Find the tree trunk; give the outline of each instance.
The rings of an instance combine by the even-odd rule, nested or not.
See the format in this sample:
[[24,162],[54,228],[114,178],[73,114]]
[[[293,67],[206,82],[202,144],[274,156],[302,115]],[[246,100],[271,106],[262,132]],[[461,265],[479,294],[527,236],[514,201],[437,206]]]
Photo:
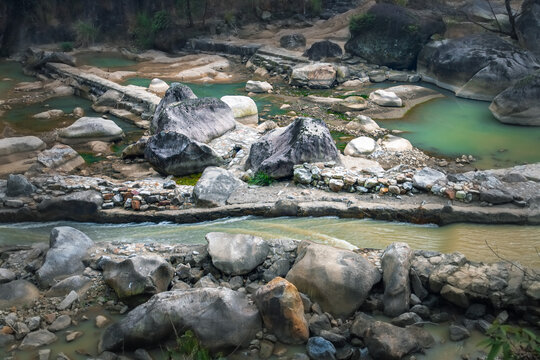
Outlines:
[[193,27],[194,26],[192,14],[191,9],[191,5],[190,0],[186,0],[186,13],[188,18],[189,26],[189,27]]
[[516,40],[518,39],[515,26],[516,15],[513,11],[510,4],[511,0],[505,0],[505,5],[507,13],[509,18],[510,26],[510,34],[511,38]]

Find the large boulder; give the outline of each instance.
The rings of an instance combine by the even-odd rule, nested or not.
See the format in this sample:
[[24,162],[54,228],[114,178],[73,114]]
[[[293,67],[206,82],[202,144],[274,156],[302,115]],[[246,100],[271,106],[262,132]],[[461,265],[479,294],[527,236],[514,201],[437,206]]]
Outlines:
[[312,44],[311,46],[303,55],[314,61],[319,61],[323,59],[330,58],[341,58],[343,51],[339,45],[333,42],[326,40],[322,41],[319,41]]
[[377,144],[376,144],[375,140],[369,137],[364,136],[353,139],[346,146],[344,150],[344,154],[348,156],[360,157],[362,156],[371,154],[375,149]]
[[276,277],[266,285],[259,288],[255,294],[254,299],[261,314],[266,328],[277,337],[279,341],[288,344],[300,344],[304,343],[308,340],[309,334],[308,324],[304,316],[304,308],[302,300],[298,291],[295,286],[286,280],[280,277]]
[[207,145],[193,140],[181,133],[173,132],[161,132],[149,138],[144,153],[145,157],[154,168],[159,172],[165,174],[171,174],[177,176],[182,176],[202,172],[207,166],[217,166],[221,165],[222,161],[221,157],[211,148]]
[[287,280],[291,282],[303,293],[307,295],[314,301],[320,304],[323,310],[337,316],[348,316],[355,312],[367,297],[373,285],[380,281],[381,276],[378,270],[362,256],[353,252],[304,241],[299,245],[297,259],[294,265],[286,276]]
[[231,109],[233,113],[235,120],[245,125],[258,125],[258,111],[257,106],[254,100],[249,97],[245,96],[222,96],[221,101],[225,102]]
[[415,69],[417,58],[422,48],[429,40],[433,34],[445,32],[444,22],[440,16],[435,16],[428,12],[416,11],[392,4],[378,3],[370,8],[367,13],[353,18],[350,26],[351,38],[345,45],[345,50],[352,54],[363,58],[372,63],[386,66],[396,69]]
[[536,71],[535,73],[524,78],[500,93],[495,97],[489,108],[493,115],[501,122],[516,125],[540,126],[540,71]]
[[64,226],[60,227],[56,227],[51,230],[49,245],[50,247],[46,254],[44,263],[36,274],[39,285],[43,287],[49,287],[55,284],[57,281],[70,276],[82,273],[85,268],[83,260],[87,255],[89,250],[93,247],[94,243],[90,238],[80,231],[71,227]]
[[45,329],[41,329],[30,333],[26,336],[22,342],[19,347],[22,350],[33,350],[53,343],[57,340],[57,336],[51,332]]
[[273,86],[267,82],[266,81],[262,81],[248,80],[246,83],[245,89],[247,92],[260,93],[267,93],[273,89]]
[[36,190],[34,185],[31,184],[25,176],[18,174],[10,174],[8,177],[6,195],[11,197],[24,196],[28,196],[32,194]]
[[331,88],[336,82],[337,71],[333,65],[328,63],[316,63],[307,65],[303,64],[293,67],[290,80],[290,85],[296,86],[307,87],[314,89],[322,89]]
[[115,291],[119,298],[130,303],[139,303],[148,299],[153,295],[167,290],[174,274],[174,268],[166,261],[162,257],[155,255],[143,255],[130,258],[120,262],[108,261],[102,265],[104,281]]
[[114,141],[122,139],[124,135],[123,131],[114,121],[95,117],[82,117],[66,128],[58,130],[59,141],[66,144],[76,144],[98,140],[99,141]]
[[169,85],[164,81],[158,78],[154,78],[151,82],[148,87],[148,91],[155,92],[153,93],[161,94],[165,93],[169,89]]
[[247,160],[247,166],[251,168],[256,172],[261,171],[274,178],[283,178],[292,176],[293,172],[293,166],[297,164],[318,162],[333,161],[339,162],[339,152],[324,121],[318,119],[299,117],[292,123],[286,127],[273,130],[261,138],[251,146],[250,154]]
[[147,302],[134,309],[118,322],[106,329],[101,338],[98,351],[120,351],[144,347],[156,346],[172,336],[178,331],[182,332],[192,330],[203,346],[212,351],[229,350],[249,344],[261,327],[260,315],[255,305],[249,302],[244,294],[225,288],[197,288],[183,291],[179,290],[161,293],[154,296]]
[[38,205],[38,211],[49,219],[76,220],[80,221],[90,219],[101,207],[103,200],[101,193],[93,190],[86,191],[80,191],[57,197],[45,199]]
[[456,96],[480,100],[491,101],[498,94],[524,77],[539,69],[540,65],[531,53],[526,52],[493,34],[488,33],[473,35],[456,39],[449,39],[431,42],[425,46],[418,58],[418,71],[422,76],[423,80],[455,92]]
[[304,48],[306,45],[306,39],[304,35],[300,33],[292,33],[294,34],[283,35],[280,39],[280,46],[283,48],[290,50],[295,50],[300,48]]
[[207,143],[211,140],[235,128],[235,122],[233,113],[231,109],[227,104],[220,100],[215,98],[202,98],[198,99],[188,99],[165,106],[160,112],[155,114],[151,124],[151,129],[155,134],[164,131],[170,131],[183,134],[192,140],[203,143]]
[[355,335],[363,340],[369,351],[370,356],[375,359],[388,360],[397,360],[401,359],[406,355],[421,351],[432,346],[435,342],[433,337],[425,330],[419,327],[411,326],[404,328],[380,321],[376,321],[368,317],[364,314],[360,313],[356,317],[351,328],[351,334]]
[[387,107],[401,107],[403,104],[402,99],[397,96],[394,92],[379,89],[371,92],[369,96],[369,100],[380,106]]
[[121,92],[111,89],[109,89],[102,94],[98,97],[93,105],[94,108],[98,109],[102,107],[112,107],[112,108],[116,107],[123,97],[123,95]]
[[380,139],[380,145],[385,151],[397,153],[413,150],[413,147],[409,140],[393,135],[386,135],[384,138]]
[[57,52],[45,51],[40,49],[34,48],[28,48],[23,55],[23,62],[25,66],[32,69],[36,69],[41,67],[49,62],[60,63],[66,64],[72,66],[76,66],[76,62],[74,57],[70,55],[63,52]]
[[189,87],[180,83],[174,82],[171,83],[164,96],[161,100],[156,109],[153,120],[156,122],[162,110],[166,108],[170,104],[183,101],[190,99],[197,99],[197,97]]
[[26,136],[22,137],[16,137],[0,139],[0,164],[8,163],[20,157],[27,158],[29,154],[34,153],[45,148],[46,148],[46,144],[40,139],[34,136]]
[[84,159],[74,149],[67,145],[58,144],[53,147],[40,152],[37,157],[37,163],[30,170],[45,172],[43,171],[69,172],[85,164]]
[[31,306],[39,299],[39,291],[36,286],[26,280],[21,279],[2,284],[0,284],[0,310],[16,307]]
[[413,255],[412,249],[405,243],[391,243],[385,250],[381,259],[383,274],[384,289],[383,302],[385,315],[392,317],[400,315],[409,310],[409,306],[411,293],[409,274],[411,263],[411,259]]
[[270,250],[268,243],[261,238],[256,236],[243,234],[233,234],[218,232],[212,232],[205,235],[208,242],[208,251],[212,260],[213,265],[227,275],[243,275],[249,273],[264,261]]
[[516,20],[516,31],[519,42],[525,48],[531,51],[535,55],[537,59],[540,59],[540,1],[536,0],[525,0],[522,5],[521,14]]
[[206,207],[215,207],[225,205],[230,195],[238,188],[245,184],[230,172],[224,169],[217,167],[207,167],[198,181],[193,190],[193,197],[196,205]]
[[430,190],[432,186],[439,182],[446,180],[446,175],[440,171],[427,167],[425,167],[416,173],[413,177],[413,185],[417,188],[425,190]]

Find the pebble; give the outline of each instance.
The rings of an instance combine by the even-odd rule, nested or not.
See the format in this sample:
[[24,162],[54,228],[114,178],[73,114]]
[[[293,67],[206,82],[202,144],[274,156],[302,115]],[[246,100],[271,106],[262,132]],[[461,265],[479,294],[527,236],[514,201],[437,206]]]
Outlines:
[[83,332],[79,331],[75,331],[68,333],[66,336],[66,340],[67,342],[71,342],[78,338],[83,336]]

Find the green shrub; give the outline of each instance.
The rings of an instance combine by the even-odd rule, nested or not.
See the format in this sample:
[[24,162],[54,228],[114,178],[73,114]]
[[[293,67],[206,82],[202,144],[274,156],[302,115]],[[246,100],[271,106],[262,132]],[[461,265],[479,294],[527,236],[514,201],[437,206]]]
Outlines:
[[63,52],[71,52],[73,49],[73,43],[71,42],[62,42],[60,45],[60,50]]
[[349,28],[352,35],[357,34],[371,27],[373,24],[375,20],[375,15],[373,14],[365,13],[367,14],[356,15],[351,17],[349,25]]
[[79,46],[86,47],[90,45],[93,45],[97,38],[99,33],[99,30],[93,23],[80,20],[75,24],[75,29],[77,42]]
[[136,17],[136,23],[134,31],[136,46],[142,49],[150,49],[154,44],[156,35],[161,32],[170,28],[171,22],[171,18],[167,11],[163,10],[156,12],[151,18],[148,13],[144,12],[138,13]]
[[271,176],[264,172],[260,171],[258,171],[248,182],[248,184],[253,185],[263,186],[267,186],[271,185],[274,181],[274,180]]
[[526,329],[509,325],[503,325],[495,321],[488,330],[486,334],[489,337],[478,344],[490,348],[487,358],[487,360],[494,360],[502,350],[502,358],[505,360],[531,360],[540,358],[540,342],[537,336],[532,332]]
[[311,0],[309,1],[309,5],[310,13],[313,15],[320,15],[320,14],[322,10],[322,0]]
[[151,27],[152,33],[156,34],[169,28],[171,24],[171,18],[169,14],[166,10],[162,10],[157,12],[156,12],[153,17]]
[[231,26],[235,26],[236,24],[236,17],[233,11],[226,11],[224,15],[224,20],[227,25]]
[[193,174],[174,178],[174,181],[179,185],[184,185],[195,186],[198,181],[202,175],[202,173],[195,173],[197,174]]
[[216,355],[216,357],[212,357],[208,350],[202,346],[197,338],[194,333],[190,329],[181,336],[176,338],[176,346],[173,348],[168,348],[168,358],[174,360],[211,360],[215,359],[218,360],[223,359],[221,354]]

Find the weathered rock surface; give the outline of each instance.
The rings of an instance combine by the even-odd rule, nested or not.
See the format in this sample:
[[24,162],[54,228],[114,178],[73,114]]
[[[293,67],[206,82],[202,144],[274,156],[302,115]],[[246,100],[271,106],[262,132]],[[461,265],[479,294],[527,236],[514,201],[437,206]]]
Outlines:
[[412,150],[413,148],[412,144],[406,139],[397,136],[391,135],[386,135],[380,142],[380,146],[385,150],[389,152],[393,152],[398,153]]
[[30,172],[35,171],[43,172],[46,171],[69,172],[85,164],[84,159],[73,149],[67,145],[57,144],[51,148],[43,151],[38,154],[36,165],[31,167]]
[[447,178],[445,174],[437,170],[427,167],[425,167],[413,176],[413,185],[418,188],[425,189],[429,190],[433,185],[439,181],[443,181]]
[[46,145],[42,140],[34,136],[26,136],[22,137],[16,137],[0,139],[0,164],[10,162],[10,155],[15,155],[21,153],[25,153],[37,151],[44,149]]
[[63,52],[57,52],[45,51],[40,49],[34,48],[28,48],[24,54],[23,62],[26,67],[36,69],[44,65],[49,62],[60,63],[66,64],[71,66],[75,66],[76,64],[75,58],[70,55]]
[[181,176],[202,172],[207,166],[218,166],[223,162],[220,156],[211,148],[207,145],[193,140],[181,133],[173,132],[161,132],[149,138],[144,152],[145,157],[154,168],[160,173]]
[[91,239],[79,230],[65,226],[52,228],[49,243],[50,248],[46,254],[45,261],[41,268],[36,273],[39,284],[43,287],[49,287],[55,284],[58,279],[81,273],[85,268],[82,261],[94,243]]
[[28,196],[35,192],[35,186],[30,183],[27,178],[22,175],[16,174],[10,174],[8,177],[7,184],[6,195],[11,197],[24,196]]
[[159,103],[154,114],[153,121],[157,122],[159,115],[167,106],[173,103],[184,101],[190,99],[197,99],[197,97],[189,87],[180,83],[173,82],[167,90],[164,96]]
[[258,122],[258,111],[257,106],[254,100],[249,97],[245,96],[222,96],[221,101],[225,102],[231,109],[233,113],[235,120],[245,125],[256,125]]
[[266,93],[271,90],[273,89],[272,85],[265,81],[260,81],[249,80],[246,84],[245,89],[247,92],[260,93]]
[[297,260],[287,275],[287,280],[293,283],[301,292],[306,294],[314,301],[320,304],[323,310],[337,316],[348,316],[356,311],[366,298],[373,285],[380,281],[381,276],[378,270],[363,257],[350,251],[333,248],[304,241],[299,246]]
[[92,141],[94,140],[105,141],[111,141],[120,140],[124,135],[123,131],[114,121],[101,118],[89,117],[82,117],[66,128],[58,130],[59,141],[60,141],[66,144],[74,144]]
[[303,55],[314,61],[319,61],[323,59],[330,58],[341,58],[343,51],[339,45],[331,41],[326,40],[322,41],[314,42],[311,46]]
[[330,88],[335,84],[337,72],[333,65],[328,63],[314,63],[316,64],[300,65],[293,68],[290,80],[290,85],[296,86],[307,87],[314,89],[319,89]]
[[264,261],[270,249],[268,243],[261,238],[256,236],[241,234],[233,234],[217,232],[212,232],[205,235],[208,242],[208,251],[211,257],[214,266],[226,274],[231,275],[243,275],[249,273]]
[[402,100],[394,93],[380,89],[372,92],[369,96],[369,100],[380,106],[389,107],[401,107],[403,104]]
[[153,295],[167,290],[174,274],[174,270],[172,266],[160,256],[144,255],[146,256],[136,256],[120,262],[108,261],[103,264],[103,274],[104,280],[108,285],[112,287],[120,299],[131,303],[135,303],[146,300]]
[[245,185],[241,180],[237,178],[230,172],[224,169],[217,167],[207,167],[198,181],[193,190],[193,197],[196,205],[206,207],[215,207],[225,205],[230,195],[238,188]]
[[353,139],[346,146],[344,150],[344,154],[348,156],[359,157],[370,154],[375,150],[376,146],[376,141],[369,137],[364,136]]
[[318,336],[310,338],[308,342],[306,347],[306,351],[308,355],[310,360],[334,360],[336,353],[336,349],[333,344],[329,341],[322,337]]
[[525,48],[529,50],[540,60],[540,3],[536,0],[526,0],[522,3],[521,12],[520,10],[521,15],[516,19],[516,31],[520,44]]
[[326,125],[322,120],[300,117],[286,127],[276,129],[263,136],[259,141],[253,144],[247,162],[247,167],[252,168],[254,172],[261,171],[276,179],[292,176],[293,172],[293,165],[305,163],[303,162],[334,161],[339,162],[339,153],[328,129]]
[[394,5],[383,3],[379,3],[370,8],[366,14],[362,15],[352,22],[351,31],[351,38],[345,45],[345,51],[368,60],[368,62],[396,69],[415,69],[418,55],[423,47],[434,33],[444,33],[445,25],[441,18],[424,11],[417,11]]
[[422,79],[455,92],[456,96],[487,101],[491,101],[495,96],[514,84],[519,80],[540,68],[539,64],[533,55],[516,47],[493,34],[487,34],[473,35],[462,38],[431,42],[425,46],[418,58],[418,72],[422,75]]
[[66,220],[71,219],[75,219],[79,220],[85,218],[90,218],[99,209],[103,203],[103,199],[100,193],[93,190],[88,191],[74,192],[70,194],[52,198],[44,199],[38,206],[38,211],[41,213],[47,213],[47,216],[52,219],[61,219]]
[[151,124],[151,130],[156,134],[163,131],[177,132],[184,135],[190,139],[197,142],[206,143],[213,139],[222,135],[236,127],[233,113],[231,109],[227,104],[220,100],[215,98],[201,98],[199,99],[188,99],[178,102],[172,103],[164,107],[158,114],[157,110]]
[[261,328],[261,322],[260,315],[255,305],[249,303],[245,295],[226,288],[200,288],[181,291],[173,291],[157,294],[146,303],[137,307],[121,320],[107,329],[101,338],[99,347],[100,351],[111,350],[134,349],[146,346],[157,345],[175,334],[174,329],[192,330],[200,341],[202,345],[212,351],[227,350],[233,349],[239,346],[247,345]]
[[39,297],[39,290],[31,283],[25,280],[15,280],[7,283],[0,284],[0,309],[8,309],[12,307],[32,306]]
[[57,336],[49,331],[45,330],[37,330],[39,331],[32,332],[27,335],[22,342],[19,348],[23,350],[30,350],[34,349],[51,344],[57,340]]
[[50,110],[39,113],[32,116],[34,119],[43,120],[47,120],[57,118],[64,116],[64,110],[54,109]]
[[158,78],[154,78],[150,83],[148,89],[150,91],[158,94],[162,94],[166,92],[169,88],[169,85],[164,81]]
[[281,47],[289,50],[293,50],[301,48],[304,48],[306,45],[306,39],[304,35],[300,33],[295,33],[291,34],[285,35],[280,38],[280,45]]
[[540,99],[540,70],[520,80],[497,95],[493,100],[489,108],[493,115],[501,122],[516,125],[540,126],[540,102],[537,100]]
[[397,316],[409,310],[409,305],[411,293],[409,277],[409,271],[413,252],[407,243],[393,243],[385,249],[381,259],[383,272],[384,292],[383,298],[384,312],[386,316]]
[[304,307],[299,293],[295,286],[281,277],[277,277],[257,290],[254,299],[261,314],[266,328],[277,337],[279,341],[288,344],[300,344],[304,343],[308,340],[309,334],[308,324],[304,316]]
[[91,279],[85,276],[81,275],[74,275],[63,280],[59,282],[54,285],[46,292],[46,296],[51,297],[56,297],[65,296],[72,291],[76,291],[78,294],[82,295],[90,288],[91,284]]
[[0,284],[2,284],[10,282],[16,279],[16,274],[12,271],[8,269],[2,268],[0,268]]

